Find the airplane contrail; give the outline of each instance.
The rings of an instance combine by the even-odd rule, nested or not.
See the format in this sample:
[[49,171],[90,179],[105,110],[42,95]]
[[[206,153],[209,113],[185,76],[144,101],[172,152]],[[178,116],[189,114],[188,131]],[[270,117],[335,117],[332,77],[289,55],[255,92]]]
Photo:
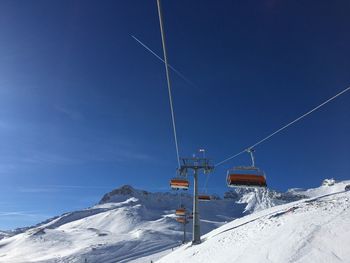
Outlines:
[[[136,41],[148,51],[161,61],[164,63],[165,63],[165,61],[151,49],[145,44],[133,35],[130,36]],[[195,87],[197,87],[197,85],[195,84],[180,72],[175,68],[169,64],[168,63],[169,68],[173,71],[181,78],[187,82],[189,84]]]

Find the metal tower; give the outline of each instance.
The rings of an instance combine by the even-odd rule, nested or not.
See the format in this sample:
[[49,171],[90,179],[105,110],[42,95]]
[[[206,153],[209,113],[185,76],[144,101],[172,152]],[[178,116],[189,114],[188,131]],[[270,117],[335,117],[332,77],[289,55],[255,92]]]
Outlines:
[[201,243],[200,236],[201,236],[200,231],[200,217],[198,203],[198,175],[201,169],[206,174],[211,172],[215,168],[209,164],[209,159],[205,158],[200,158],[194,157],[192,158],[181,158],[181,162],[179,171],[181,175],[187,175],[188,170],[193,170],[194,174],[194,184],[193,207],[193,233],[192,244],[197,244]]

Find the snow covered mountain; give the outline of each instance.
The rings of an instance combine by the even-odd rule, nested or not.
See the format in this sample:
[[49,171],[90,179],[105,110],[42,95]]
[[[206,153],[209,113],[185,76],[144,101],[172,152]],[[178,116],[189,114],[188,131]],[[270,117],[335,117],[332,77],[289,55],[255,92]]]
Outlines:
[[201,245],[193,246],[187,244],[162,258],[158,263],[193,262],[223,262],[263,262],[317,262],[321,263],[338,262],[350,262],[350,191],[344,191],[346,185],[350,184],[350,181],[336,183],[334,182],[330,184],[326,182],[319,188],[307,190],[295,189],[288,192],[291,194],[295,193],[309,196],[310,198],[289,203],[260,211],[235,220],[203,236]]
[[[12,233],[13,236],[7,236],[0,240],[0,262],[118,262],[150,262],[170,252],[174,248],[180,245],[183,233],[182,228],[174,219],[174,210],[180,206],[180,196],[173,193],[153,193],[135,189],[130,186],[124,186],[104,195],[97,205],[80,211],[70,212],[48,220],[33,227],[19,229]],[[258,190],[244,189],[226,192],[224,198],[208,202],[200,203],[201,219],[201,229],[203,234],[222,226],[233,220],[241,217],[267,208],[316,195],[324,192],[323,188],[334,189],[338,186],[325,185],[319,188],[308,190],[294,189],[284,193],[280,193],[270,190]],[[181,203],[189,209],[193,208],[190,194],[182,194]],[[187,229],[190,240],[191,224],[187,224]]]
[[0,231],[0,240],[6,237],[9,237],[10,235],[8,232],[4,231]]
[[301,192],[290,190],[284,193],[278,192],[274,190],[261,188],[262,189],[246,188],[236,188],[232,190],[225,193],[224,198],[229,199],[235,200],[236,204],[245,204],[245,208],[243,212],[246,214],[263,210],[274,206],[283,204],[291,202],[302,199],[308,198],[308,196]]
[[[142,262],[144,257],[178,246],[183,234],[181,226],[174,220],[174,211],[180,204],[179,196],[173,193],[152,193],[135,189],[130,186],[124,186],[105,195],[97,205],[84,210],[67,213],[55,218],[46,221],[34,227],[24,228],[23,232],[7,238],[0,240],[0,262],[85,262],[127,262],[138,259]],[[233,200],[215,200],[206,204],[201,204],[203,212],[202,231],[205,233],[241,215],[245,205],[234,206]],[[183,194],[182,203],[187,207],[192,207],[191,195]],[[188,231],[191,225],[187,225]]]

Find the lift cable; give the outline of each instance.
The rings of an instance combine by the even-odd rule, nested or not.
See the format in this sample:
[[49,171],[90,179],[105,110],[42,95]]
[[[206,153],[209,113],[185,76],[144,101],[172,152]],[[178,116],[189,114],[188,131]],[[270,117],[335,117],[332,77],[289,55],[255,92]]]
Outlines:
[[178,166],[179,169],[180,167],[180,161],[178,143],[176,130],[175,119],[174,113],[172,96],[169,69],[167,54],[166,49],[165,40],[165,36],[163,24],[163,18],[162,13],[160,0],[157,0],[158,11],[160,27],[162,42],[164,60],[167,82],[169,98],[170,106],[172,121],[174,137],[176,150]]
[[204,190],[203,188],[205,194],[207,194],[207,186],[209,179],[209,173],[208,175],[207,173],[206,178],[204,186]]
[[[131,35],[132,38],[143,47],[153,55],[159,60],[165,63],[165,61],[156,53],[148,46],[135,36],[133,35]],[[197,85],[190,80],[183,74],[178,70],[175,68],[170,64],[168,64],[168,67],[181,78],[186,82],[194,87],[197,87]]]
[[277,130],[254,144],[248,147],[234,155],[227,158],[222,161],[215,164],[215,168],[216,167],[240,155],[246,152],[246,151],[255,147],[269,139],[273,136],[305,117],[333,100],[346,92],[350,90],[350,87],[348,87],[322,103],[316,107],[302,115],[296,119]]

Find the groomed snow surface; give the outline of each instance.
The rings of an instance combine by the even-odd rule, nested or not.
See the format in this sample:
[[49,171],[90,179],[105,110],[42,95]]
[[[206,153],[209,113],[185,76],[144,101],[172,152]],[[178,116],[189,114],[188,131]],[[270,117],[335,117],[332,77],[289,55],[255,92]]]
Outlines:
[[210,262],[251,262],[274,262],[278,263],[299,262],[315,262],[319,263],[350,262],[350,192],[344,192],[345,185],[350,183],[350,181],[330,185],[326,184],[320,188],[303,191],[299,191],[314,197],[308,199],[270,208],[235,220],[207,234],[202,237],[203,242],[199,245],[186,244],[161,259],[157,263]]
[[[48,262],[104,262],[151,262],[160,259],[159,262],[301,262],[350,262],[350,212],[349,206],[350,192],[344,192],[345,185],[350,184],[350,181],[337,183],[328,179],[321,187],[307,190],[293,189],[283,194],[269,190],[256,190],[242,189],[224,194],[226,199],[216,200],[200,204],[201,214],[201,230],[204,235],[202,244],[193,246],[189,243],[181,246],[182,228],[174,219],[174,211],[179,205],[179,196],[168,193],[151,193],[126,186],[114,190],[103,197],[99,204],[81,211],[67,213],[38,225],[11,233],[7,232],[4,238],[0,240],[0,263]],[[192,205],[191,196],[185,195],[181,202],[190,209]],[[186,229],[190,232],[192,224],[188,224]]]

